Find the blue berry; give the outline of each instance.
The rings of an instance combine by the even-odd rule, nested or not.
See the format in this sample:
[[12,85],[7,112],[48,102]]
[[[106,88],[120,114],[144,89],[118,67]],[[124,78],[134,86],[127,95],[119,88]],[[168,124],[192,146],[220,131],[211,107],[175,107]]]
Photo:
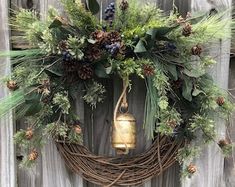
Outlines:
[[166,48],[170,51],[172,51],[176,50],[176,45],[173,43],[168,42],[166,47],[168,47]]

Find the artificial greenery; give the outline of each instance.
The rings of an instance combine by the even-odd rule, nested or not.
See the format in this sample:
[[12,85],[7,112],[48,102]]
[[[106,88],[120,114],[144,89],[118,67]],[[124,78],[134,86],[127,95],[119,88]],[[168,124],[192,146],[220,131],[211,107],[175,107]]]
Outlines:
[[[58,141],[65,141],[73,143],[82,143],[82,136],[75,105],[75,97],[81,95],[85,102],[95,110],[96,106],[105,99],[106,88],[100,83],[101,79],[112,78],[112,75],[117,75],[125,81],[131,90],[131,76],[134,75],[145,80],[147,93],[145,101],[144,128],[146,137],[154,139],[155,135],[159,133],[175,139],[179,138],[189,142],[193,139],[201,138],[202,143],[216,140],[214,117],[218,116],[227,120],[234,108],[227,93],[217,86],[207,72],[208,68],[216,62],[208,53],[209,43],[221,38],[229,38],[233,24],[233,20],[223,18],[227,11],[211,15],[205,14],[187,15],[184,19],[174,10],[168,16],[152,4],[140,5],[134,0],[127,1],[123,0],[120,4],[111,3],[105,11],[104,21],[99,21],[93,13],[97,13],[98,5],[92,1],[87,0],[87,6],[90,11],[79,1],[69,0],[62,0],[67,16],[62,18],[55,9],[49,9],[47,20],[41,21],[39,13],[29,10],[20,9],[11,20],[12,28],[22,32],[18,38],[28,41],[29,49],[20,51],[1,52],[0,57],[10,56],[12,60],[12,75],[4,79],[8,87],[12,92],[9,96],[0,100],[0,115],[6,114],[10,109],[15,109],[16,117],[26,117],[30,129],[22,130],[15,134],[15,141],[28,152],[29,156],[23,160],[26,165],[30,165],[37,156],[37,147],[42,144],[49,135]],[[187,145],[179,151],[179,159],[181,163],[194,157],[198,152],[198,147],[192,147]],[[195,172],[195,167],[191,165],[183,171]],[[229,144],[222,148],[227,152],[232,149]]]

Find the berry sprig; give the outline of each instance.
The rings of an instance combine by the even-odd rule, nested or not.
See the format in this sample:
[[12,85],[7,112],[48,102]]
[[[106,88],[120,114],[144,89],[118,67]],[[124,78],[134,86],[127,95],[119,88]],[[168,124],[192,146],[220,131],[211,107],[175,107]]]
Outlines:
[[117,42],[109,45],[105,45],[105,47],[111,54],[113,56],[118,53],[119,50],[121,45],[119,44],[121,43]]
[[111,2],[105,10],[105,16],[104,20],[108,22],[109,22],[109,26],[112,27],[113,19],[114,19],[115,9],[115,5],[112,1],[112,4]]

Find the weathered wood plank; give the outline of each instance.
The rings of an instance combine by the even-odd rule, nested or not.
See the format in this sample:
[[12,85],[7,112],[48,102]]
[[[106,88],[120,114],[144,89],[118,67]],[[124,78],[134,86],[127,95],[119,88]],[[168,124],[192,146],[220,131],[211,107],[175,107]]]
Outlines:
[[[12,118],[12,113],[10,112],[0,120],[0,186],[9,187],[15,187],[16,183],[15,160],[14,145],[13,141],[14,125]],[[4,51],[9,50],[10,46],[9,41],[9,37],[8,14],[8,1],[2,1],[0,4],[0,18],[1,22],[0,33],[0,51]],[[0,61],[0,77],[7,76],[10,72],[10,62],[9,58],[1,58]],[[6,85],[0,84],[0,98],[2,98],[8,95],[9,93],[5,86]]]
[[[201,155],[199,159],[195,160],[195,162],[199,169],[196,175],[189,180],[184,181],[182,185],[184,187],[195,187],[199,186],[204,187],[225,187],[224,178],[224,158],[219,148],[216,144],[212,145],[206,146]],[[210,54],[216,59],[217,63],[214,68],[210,70],[210,73],[219,86],[224,89],[227,89],[228,85],[228,76],[230,52],[230,40],[225,40],[227,41],[221,39],[220,41],[214,43],[210,50]],[[215,8],[219,11],[231,7],[231,0],[226,0],[222,1],[218,0],[210,0],[206,1],[202,0],[192,0],[191,5],[191,11],[209,11],[213,8]],[[225,138],[225,122],[216,118],[217,126],[218,139]],[[229,15],[224,19],[230,19],[230,15]]]

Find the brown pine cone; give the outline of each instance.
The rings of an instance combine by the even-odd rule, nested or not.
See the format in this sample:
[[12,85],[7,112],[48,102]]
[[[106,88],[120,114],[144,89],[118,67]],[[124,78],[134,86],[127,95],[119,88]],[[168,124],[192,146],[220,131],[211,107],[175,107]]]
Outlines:
[[25,135],[25,136],[27,140],[31,140],[33,137],[34,133],[32,128],[27,128]]
[[39,154],[38,153],[36,150],[37,149],[33,149],[28,156],[28,160],[33,161],[35,161],[38,157]]
[[68,42],[65,40],[63,40],[59,42],[58,47],[61,51],[65,51],[68,50]]
[[121,10],[124,11],[128,9],[129,5],[127,1],[126,0],[122,0],[119,7],[120,7]]
[[81,80],[86,80],[92,78],[93,76],[93,70],[91,66],[87,65],[82,65],[79,67],[78,74],[79,78],[83,79]]
[[202,47],[199,45],[195,45],[197,46],[192,47],[191,51],[192,55],[195,55],[200,56],[200,55],[202,52]]
[[190,23],[186,23],[183,29],[182,34],[183,36],[187,37],[191,35],[192,33],[192,27]]
[[187,171],[192,174],[193,174],[197,171],[197,167],[193,164],[192,163],[187,167]]
[[220,147],[221,148],[222,148],[229,144],[229,143],[226,139],[222,139],[220,140],[219,140],[218,144]]
[[112,31],[108,33],[107,40],[109,44],[113,44],[117,42],[121,42],[121,36],[119,32],[117,31]]
[[69,24],[67,19],[65,19],[65,18],[60,16],[56,16],[55,19],[56,20],[57,20],[63,24],[61,25],[68,25]]
[[177,125],[176,121],[174,120],[169,120],[171,121],[167,121],[169,122],[167,123],[170,127],[174,129]]
[[92,46],[93,47],[89,46],[86,51],[86,55],[87,59],[91,62],[98,60],[102,57],[102,50],[99,49],[101,48],[97,45],[96,45]]
[[78,124],[74,126],[74,130],[77,134],[81,134],[82,132],[82,128],[81,130],[80,124],[79,126]]
[[225,101],[224,97],[221,96],[217,98],[216,103],[220,106],[222,106],[225,102]]
[[143,65],[143,69],[142,67],[143,71],[143,74],[146,76],[153,76],[154,74],[154,67],[152,65],[148,65],[147,64]]
[[7,86],[9,90],[14,91],[17,89],[18,89],[18,85],[17,85],[16,81],[12,80],[8,80],[10,81],[7,81]]
[[91,38],[95,40],[96,40],[96,42],[100,45],[104,44],[106,41],[108,33],[101,30],[98,30],[96,31],[91,34]]

